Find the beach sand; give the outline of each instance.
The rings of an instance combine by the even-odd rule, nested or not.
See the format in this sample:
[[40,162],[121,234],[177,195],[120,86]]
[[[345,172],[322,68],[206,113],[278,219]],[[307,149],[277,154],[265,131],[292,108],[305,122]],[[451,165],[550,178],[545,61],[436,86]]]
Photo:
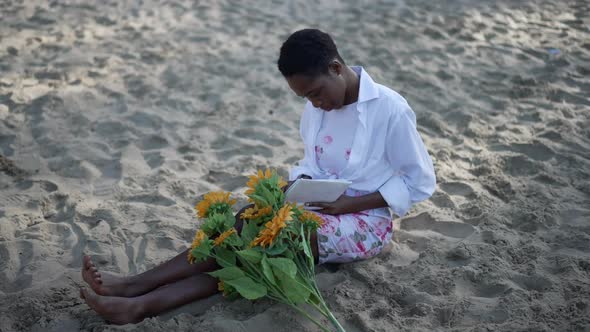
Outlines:
[[419,130],[435,163],[438,185],[432,198],[415,206],[408,215],[395,221],[397,230],[392,250],[374,259],[346,265],[321,267],[317,275],[327,302],[348,331],[590,331],[590,3],[586,1],[429,1],[425,0],[292,2],[242,1],[2,1],[0,5],[0,331],[304,331],[317,330],[306,319],[285,306],[266,301],[227,301],[218,295],[135,325],[117,326],[107,324],[78,297],[82,254],[90,254],[102,270],[126,275],[142,272],[176,255],[189,245],[198,223],[193,207],[201,195],[211,190],[228,190],[243,205],[246,177],[259,168],[276,167],[283,175],[303,154],[297,126],[305,102],[291,92],[276,67],[279,47],[288,34],[303,27],[317,27],[332,34],[347,64],[363,65],[376,81],[402,93],[416,112]]

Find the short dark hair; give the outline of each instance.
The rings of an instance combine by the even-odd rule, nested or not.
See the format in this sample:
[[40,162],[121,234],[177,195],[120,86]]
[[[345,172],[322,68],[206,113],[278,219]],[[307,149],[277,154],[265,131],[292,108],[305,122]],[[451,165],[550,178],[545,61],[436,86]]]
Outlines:
[[345,63],[339,54],[336,46],[330,35],[319,30],[315,29],[304,29],[295,32],[289,36],[280,49],[280,55],[278,61],[278,68],[284,77],[290,77],[296,74],[302,74],[314,77],[328,72],[328,64],[336,58],[343,64]]

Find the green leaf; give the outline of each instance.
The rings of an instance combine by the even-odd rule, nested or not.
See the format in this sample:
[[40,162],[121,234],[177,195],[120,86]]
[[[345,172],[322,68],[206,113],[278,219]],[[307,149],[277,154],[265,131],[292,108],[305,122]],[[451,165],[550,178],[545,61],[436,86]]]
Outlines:
[[195,247],[191,252],[192,256],[198,261],[203,261],[209,257],[211,249],[211,240],[206,239],[201,242],[199,246]]
[[250,278],[245,276],[237,279],[227,280],[223,281],[236,289],[244,298],[251,300],[257,299],[267,295],[267,288],[263,285],[254,281]]
[[216,260],[218,264],[222,266],[223,267],[228,267],[235,266],[236,264],[236,255],[233,251],[220,247],[216,247],[214,250],[216,255],[218,256]]
[[234,226],[236,221],[235,218],[235,217],[231,211],[232,210],[228,211],[224,214],[224,227],[223,231],[225,231],[229,229]]
[[293,259],[295,256],[292,251],[288,250],[286,252],[285,250],[284,256],[289,259]]
[[268,261],[276,275],[276,271],[279,271],[289,276],[290,277],[295,277],[297,270],[296,264],[292,260],[287,258],[278,257],[276,258],[269,258]]
[[305,239],[305,234],[303,230],[303,224],[301,227],[301,234],[304,241],[300,242],[300,243],[302,246],[303,251],[307,257],[313,259],[313,255],[310,247],[311,245],[307,239]]
[[245,274],[240,268],[233,266],[230,267],[226,267],[215,271],[209,272],[207,273],[210,275],[224,281],[224,283],[230,281],[228,280],[232,280],[240,278],[245,277]]
[[259,230],[259,229],[255,222],[254,221],[250,221],[248,222],[244,221],[242,230],[241,235],[242,240],[246,243],[251,243],[258,234]]
[[232,246],[239,247],[243,245],[243,242],[241,238],[235,233],[231,234],[224,242],[225,243]]
[[251,249],[247,249],[243,250],[237,251],[236,252],[239,256],[252,263],[257,264],[261,261],[262,257],[263,257],[261,253],[253,250]]
[[214,214],[210,214],[201,227],[206,234],[210,235],[216,233],[221,233],[225,231],[224,226],[226,219],[225,215],[221,214],[213,213]]
[[284,243],[277,243],[275,242],[272,247],[269,248],[264,250],[264,252],[271,256],[279,255],[280,254],[287,250],[288,246]]
[[254,193],[250,195],[250,199],[251,198],[256,202],[258,206],[262,207],[270,205],[273,202],[267,202],[265,198],[255,193]]
[[260,190],[260,193],[270,205],[276,201],[275,197],[273,194],[267,187],[264,183],[262,183],[255,189]]
[[264,275],[268,280],[268,281],[274,285],[278,285],[273,274],[272,269],[268,261],[268,259],[266,255],[264,255],[261,261],[262,271]]
[[284,292],[288,299],[296,304],[305,303],[308,298],[311,292],[305,287],[296,281],[296,279],[280,271],[275,271],[275,275],[276,275],[279,281],[279,285]]
[[232,301],[240,297],[240,294],[236,291],[232,291],[234,292],[229,293],[224,296],[226,300],[231,301]]

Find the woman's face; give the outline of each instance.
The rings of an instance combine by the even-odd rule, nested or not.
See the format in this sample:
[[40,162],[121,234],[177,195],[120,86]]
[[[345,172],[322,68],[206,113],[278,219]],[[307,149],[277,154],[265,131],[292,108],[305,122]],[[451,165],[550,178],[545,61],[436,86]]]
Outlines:
[[314,107],[319,108],[325,111],[329,111],[341,108],[344,104],[346,87],[346,83],[344,77],[341,73],[342,65],[334,66],[330,65],[328,73],[323,74],[313,77],[301,74],[292,75],[286,79],[290,87],[298,96],[306,98],[312,103]]

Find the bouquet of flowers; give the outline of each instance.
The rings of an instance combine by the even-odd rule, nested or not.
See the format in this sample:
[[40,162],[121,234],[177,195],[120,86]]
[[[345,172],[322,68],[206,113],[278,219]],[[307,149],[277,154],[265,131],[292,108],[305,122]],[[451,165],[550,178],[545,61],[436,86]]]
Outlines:
[[234,298],[240,296],[250,300],[266,297],[287,304],[313,322],[323,331],[330,331],[306,311],[302,305],[307,303],[330,321],[338,331],[345,331],[330,311],[320,293],[315,280],[315,266],[310,244],[310,236],[323,222],[317,215],[286,202],[283,190],[287,183],[273,171],[267,169],[264,173],[259,169],[258,174],[250,177],[246,194],[254,206],[245,210],[240,217],[244,221],[240,235],[235,228],[235,220],[231,208],[237,201],[230,199],[230,194],[223,192],[211,192],[204,195],[204,199],[195,206],[199,217],[205,220],[197,231],[187,258],[192,263],[214,258],[221,269],[208,273],[220,280],[218,287],[227,298]]

